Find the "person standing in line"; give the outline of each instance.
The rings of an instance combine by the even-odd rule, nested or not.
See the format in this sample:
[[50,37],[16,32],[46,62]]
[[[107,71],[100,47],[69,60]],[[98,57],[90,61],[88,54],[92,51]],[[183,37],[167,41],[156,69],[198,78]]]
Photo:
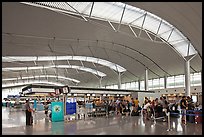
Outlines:
[[181,122],[184,124],[186,124],[186,115],[187,105],[186,96],[183,96],[181,101],[180,102],[181,111],[182,115]]
[[46,117],[48,117],[48,111],[49,107],[47,103],[48,102],[45,102],[44,109]]
[[30,107],[29,101],[27,98],[25,106],[26,112],[25,110],[26,116],[26,125],[32,125],[32,109]]
[[134,101],[135,106],[139,106],[139,101],[137,97],[136,98]]

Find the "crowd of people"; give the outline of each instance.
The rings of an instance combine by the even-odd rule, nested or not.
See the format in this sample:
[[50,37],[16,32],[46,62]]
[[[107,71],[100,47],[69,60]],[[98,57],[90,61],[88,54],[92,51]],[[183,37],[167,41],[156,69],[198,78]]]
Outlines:
[[[108,115],[113,112],[117,115],[124,115],[139,116],[141,113],[143,116],[143,118],[149,120],[154,116],[154,118],[162,117],[164,118],[163,121],[167,121],[166,118],[168,112],[176,112],[180,113],[180,111],[182,116],[181,121],[184,124],[186,124],[186,110],[194,110],[194,109],[196,106],[191,97],[187,96],[175,96],[175,100],[171,101],[171,102],[167,100],[168,99],[164,96],[162,97],[161,95],[161,97],[150,100],[150,99],[146,97],[144,98],[144,102],[139,102],[138,98],[131,98],[131,101],[119,98],[115,100],[107,101],[104,102],[106,106]],[[142,104],[141,106],[138,104]],[[95,108],[95,103],[94,106]]]
[[[112,113],[118,115],[124,115],[128,116],[129,115],[134,116],[138,116],[142,114],[144,119],[149,120],[151,119],[154,114],[154,117],[164,117],[164,121],[166,121],[165,117],[167,114],[167,112],[180,112],[180,110],[182,115],[181,122],[186,125],[186,110],[194,110],[195,107],[198,107],[198,104],[195,104],[192,99],[188,96],[175,96],[176,98],[173,102],[169,102],[165,96],[162,97],[156,98],[152,100],[151,100],[147,97],[145,97],[143,102],[140,103],[137,97],[135,98],[131,98],[131,100],[120,98],[115,99],[117,100],[107,100],[102,103],[105,107],[108,115]],[[32,125],[32,113],[31,115],[32,110],[29,104],[29,100],[26,100],[26,125]],[[46,117],[48,117],[48,102],[45,102],[44,107],[44,109]],[[97,107],[97,106],[96,102],[93,102],[93,108]],[[141,106],[139,105],[142,104]]]
[[146,97],[145,98],[143,105],[143,113],[144,119],[145,119],[149,120],[152,115],[154,114],[154,117],[164,117],[164,121],[166,121],[167,112],[177,112],[179,116],[179,113],[180,111],[178,110],[180,106],[181,113],[182,117],[181,118],[181,122],[184,124],[186,124],[186,110],[194,110],[194,109],[196,106],[191,97],[187,96],[176,96],[175,95],[176,99],[172,101],[174,102],[170,102],[166,99],[165,95],[164,97],[157,98],[153,100],[151,100]]

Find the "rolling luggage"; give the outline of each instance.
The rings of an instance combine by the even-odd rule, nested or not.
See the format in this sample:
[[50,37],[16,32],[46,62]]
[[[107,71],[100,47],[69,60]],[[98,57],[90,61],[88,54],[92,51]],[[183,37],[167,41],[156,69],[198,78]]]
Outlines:
[[202,123],[202,111],[197,111],[193,112],[197,115],[195,115],[195,123],[197,124],[198,123]]
[[132,110],[131,116],[139,116],[139,111],[136,111]]
[[30,119],[30,125],[34,124],[33,123],[33,116],[31,116]]

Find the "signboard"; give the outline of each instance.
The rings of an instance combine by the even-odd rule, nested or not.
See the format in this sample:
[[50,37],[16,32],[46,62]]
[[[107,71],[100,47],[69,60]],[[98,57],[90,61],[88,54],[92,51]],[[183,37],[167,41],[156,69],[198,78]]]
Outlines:
[[52,114],[51,118],[52,116],[52,122],[63,121],[64,121],[64,112],[63,107],[64,109],[63,104],[63,102],[51,102]]
[[60,94],[60,90],[59,89],[55,89],[55,94],[58,95]]
[[69,115],[76,113],[76,98],[67,98],[66,107],[66,115],[71,114]]

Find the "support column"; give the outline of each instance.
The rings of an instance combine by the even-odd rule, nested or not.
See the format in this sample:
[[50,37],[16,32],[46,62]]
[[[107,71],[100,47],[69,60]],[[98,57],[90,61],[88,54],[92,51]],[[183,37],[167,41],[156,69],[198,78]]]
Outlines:
[[148,91],[148,69],[146,67],[145,72],[145,90]]
[[101,89],[102,85],[102,78],[104,77],[100,77],[99,82],[99,86]]
[[119,71],[118,76],[118,89],[121,89],[121,73]]
[[84,108],[86,104],[86,94],[84,94]]
[[63,94],[63,98],[64,110],[64,115],[66,115],[66,94]]
[[140,80],[138,80],[138,88],[140,91]]
[[185,57],[186,61],[185,59],[185,96],[190,96],[190,60],[197,55],[195,54],[190,56]]
[[167,87],[167,76],[165,74],[164,81],[164,89],[168,88]]
[[185,96],[190,96],[190,60],[187,60],[185,63]]

